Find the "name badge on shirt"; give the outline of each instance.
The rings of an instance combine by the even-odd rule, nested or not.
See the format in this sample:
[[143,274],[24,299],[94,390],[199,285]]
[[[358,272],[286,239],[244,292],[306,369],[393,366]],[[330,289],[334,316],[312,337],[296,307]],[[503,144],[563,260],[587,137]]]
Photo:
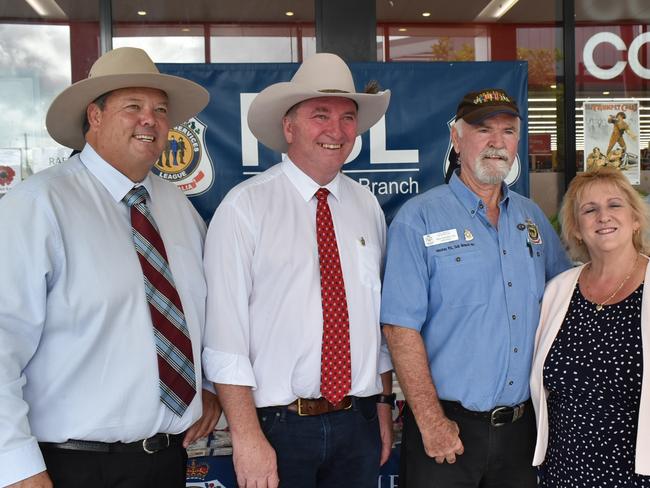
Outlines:
[[455,241],[459,239],[458,234],[456,229],[451,229],[443,231],[429,234],[423,236],[424,243],[426,247],[430,247],[436,245],[445,243]]

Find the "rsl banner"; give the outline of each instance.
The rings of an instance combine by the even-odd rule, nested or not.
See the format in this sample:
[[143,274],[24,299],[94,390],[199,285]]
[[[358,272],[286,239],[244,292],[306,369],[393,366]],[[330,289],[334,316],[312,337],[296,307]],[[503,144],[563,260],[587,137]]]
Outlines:
[[[491,87],[503,88],[518,102],[522,117],[518,156],[507,180],[514,190],[524,195],[529,195],[527,156],[527,62],[396,63],[354,63],[350,65],[359,92],[370,79],[378,81],[381,89],[390,89],[392,93],[390,105],[384,117],[366,133],[358,137],[343,171],[376,195],[389,221],[401,204],[412,196],[443,183],[451,152],[450,132],[457,104],[465,93]],[[283,156],[258,143],[246,125],[248,108],[255,95],[270,84],[290,80],[299,64],[158,64],[161,72],[184,77],[199,83],[211,93],[210,105],[194,118],[170,131],[166,148],[153,170],[160,176],[174,182],[185,192],[204,218],[209,220],[217,206],[231,188],[247,178],[263,171],[281,160]]]

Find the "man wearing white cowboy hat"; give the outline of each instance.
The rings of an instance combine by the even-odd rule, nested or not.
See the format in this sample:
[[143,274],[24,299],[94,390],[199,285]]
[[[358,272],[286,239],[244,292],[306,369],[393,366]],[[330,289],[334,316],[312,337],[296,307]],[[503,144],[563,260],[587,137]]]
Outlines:
[[235,187],[221,203],[212,220],[206,240],[205,268],[208,285],[207,322],[203,360],[207,378],[215,382],[232,432],[235,467],[239,486],[276,487],[293,487],[376,487],[380,464],[388,458],[392,441],[390,363],[386,350],[382,352],[379,319],[380,271],[385,237],[385,218],[374,196],[340,171],[358,136],[379,120],[387,109],[390,93],[357,93],[349,68],[338,56],[322,53],[305,60],[290,82],[277,83],[263,90],[250,105],[248,125],[261,143],[288,156],[283,162]]
[[175,186],[149,173],[166,144],[168,129],[197,114],[207,103],[210,95],[197,84],[181,78],[160,74],[144,50],[120,47],[97,59],[88,78],[68,87],[51,104],[46,121],[48,131],[58,143],[82,151],[60,165],[32,176],[0,200],[0,246],[9,258],[0,274],[0,342],[4,351],[0,358],[0,486],[41,487],[113,486],[130,487],[185,487],[185,445],[212,429],[220,409],[213,395],[201,390],[200,341],[203,332],[205,285],[201,269],[205,225],[184,195]]

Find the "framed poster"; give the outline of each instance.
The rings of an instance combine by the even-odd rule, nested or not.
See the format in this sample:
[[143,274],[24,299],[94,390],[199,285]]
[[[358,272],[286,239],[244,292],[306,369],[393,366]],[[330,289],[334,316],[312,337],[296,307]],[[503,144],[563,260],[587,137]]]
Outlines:
[[611,100],[613,101],[584,102],[583,108],[584,114],[584,170],[605,166],[617,167],[627,176],[631,184],[636,185],[640,184],[640,146],[638,137],[639,131],[639,102],[635,100]]

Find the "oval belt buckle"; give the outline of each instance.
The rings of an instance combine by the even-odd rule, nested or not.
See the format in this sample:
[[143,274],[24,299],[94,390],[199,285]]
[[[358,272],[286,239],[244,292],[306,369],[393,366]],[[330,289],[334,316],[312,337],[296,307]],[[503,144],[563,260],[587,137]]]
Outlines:
[[499,427],[505,425],[506,422],[498,422],[496,419],[496,414],[498,414],[508,409],[510,407],[506,407],[502,406],[503,407],[498,407],[492,410],[490,416],[490,421],[491,425],[495,427]]
[[148,454],[153,454],[159,451],[168,447],[169,447],[170,443],[170,438],[168,433],[164,434],[166,441],[167,441],[165,446],[158,449],[152,450],[148,449],[147,446],[147,441],[151,439],[152,438],[145,438],[142,443],[142,447],[144,451]]

